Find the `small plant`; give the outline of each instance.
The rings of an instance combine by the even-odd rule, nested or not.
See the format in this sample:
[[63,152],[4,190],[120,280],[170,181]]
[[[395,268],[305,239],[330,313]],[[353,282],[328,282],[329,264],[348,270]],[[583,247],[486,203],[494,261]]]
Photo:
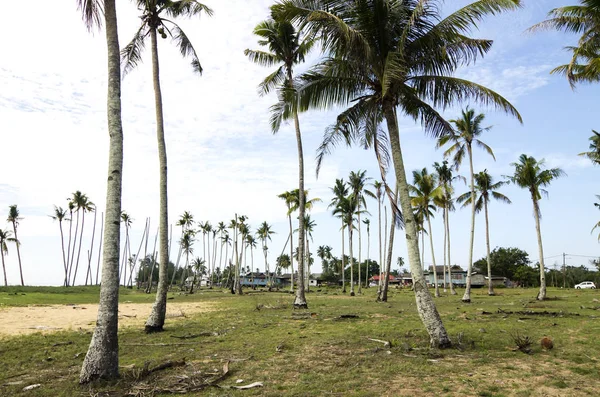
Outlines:
[[533,343],[532,339],[528,336],[524,335],[522,335],[517,331],[515,332],[510,334],[510,335],[517,347],[515,350],[519,350],[523,352],[524,353],[529,354],[533,353],[531,347]]

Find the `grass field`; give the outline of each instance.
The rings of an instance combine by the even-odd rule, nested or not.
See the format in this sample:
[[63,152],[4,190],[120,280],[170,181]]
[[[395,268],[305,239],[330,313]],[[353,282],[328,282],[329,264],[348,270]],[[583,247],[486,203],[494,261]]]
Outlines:
[[[219,290],[203,290],[193,295],[170,294],[170,301],[212,302],[219,310],[170,320],[162,334],[145,335],[139,327],[120,330],[120,359],[122,377],[118,382],[78,386],[78,375],[91,335],[91,331],[76,331],[0,338],[0,396],[87,396],[166,395],[170,392],[198,389],[202,383],[216,382],[219,387],[213,385],[187,395],[218,396],[410,396],[594,396],[600,394],[600,293],[594,290],[549,290],[549,301],[535,302],[536,290],[500,288],[496,297],[488,297],[485,290],[474,290],[472,304],[462,304],[460,295],[437,298],[436,303],[456,348],[441,351],[429,348],[428,338],[416,313],[413,293],[408,290],[391,290],[389,303],[374,303],[375,288],[370,288],[362,296],[350,297],[329,289],[308,294],[309,312],[293,312],[292,296],[285,293],[250,291],[241,298]],[[0,288],[0,310],[11,310],[9,306],[93,303],[97,300],[98,288],[31,288]],[[122,290],[121,301],[149,304],[154,297],[134,290]],[[185,360],[186,365],[146,374],[143,370],[146,363],[150,369],[169,360]],[[516,349],[513,336],[518,334],[533,341],[530,355]],[[539,340],[546,335],[555,342],[552,350],[543,350]],[[230,387],[262,381],[263,387],[241,390]],[[32,383],[42,385],[27,392],[22,389]],[[223,365],[228,362],[229,373],[221,377]],[[368,338],[392,342],[390,347]],[[340,318],[352,314],[357,318]]]

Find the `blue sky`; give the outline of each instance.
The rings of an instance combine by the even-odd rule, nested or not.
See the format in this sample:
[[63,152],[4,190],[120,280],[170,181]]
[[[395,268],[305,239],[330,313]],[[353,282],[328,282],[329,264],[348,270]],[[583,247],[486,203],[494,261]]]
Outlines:
[[[0,177],[0,217],[5,217],[9,204],[18,204],[23,218],[19,230],[26,283],[33,284],[61,284],[62,266],[58,225],[49,218],[54,205],[66,206],[66,200],[76,189],[85,192],[101,211],[104,205],[108,139],[105,110],[105,48],[103,32],[87,33],[73,2],[30,1],[31,6],[40,11],[28,17],[26,23],[35,29],[23,29],[23,21],[13,17],[21,11],[15,2],[5,4],[0,32],[4,38],[20,31],[19,40],[0,41],[0,118],[2,134],[0,153],[5,170]],[[202,77],[196,76],[169,41],[160,41],[161,71],[169,162],[169,211],[172,224],[185,209],[192,212],[197,220],[228,221],[236,213],[247,215],[254,230],[264,219],[273,225],[276,233],[270,246],[273,261],[288,236],[285,205],[276,195],[297,186],[296,144],[292,126],[286,126],[274,137],[268,127],[268,109],[274,97],[259,98],[255,87],[269,71],[251,63],[242,55],[245,48],[258,48],[251,29],[268,15],[269,0],[205,1],[216,12],[212,18],[180,22],[197,49],[205,71]],[[571,3],[563,1],[527,1],[523,10],[487,19],[472,36],[496,41],[490,55],[458,74],[496,90],[513,102],[523,116],[524,124],[492,110],[475,107],[493,128],[481,138],[495,150],[497,162],[480,150],[474,153],[475,171],[486,169],[497,179],[512,172],[510,165],[523,153],[546,159],[548,166],[563,168],[569,176],[557,181],[549,188],[550,196],[541,202],[544,246],[550,268],[560,253],[589,256],[600,256],[597,236],[589,233],[599,217],[592,203],[598,190],[599,170],[576,154],[587,149],[591,129],[596,129],[597,86],[582,86],[573,92],[564,78],[548,74],[551,69],[569,59],[562,47],[574,43],[575,37],[554,32],[523,33],[530,26],[544,19],[547,10]],[[152,236],[156,230],[158,211],[158,172],[150,62],[146,52],[143,65],[123,79],[123,114],[125,141],[123,208],[134,218],[132,240],[137,248],[146,216],[152,218]],[[359,149],[339,148],[325,160],[319,179],[315,177],[314,155],[326,126],[332,122],[337,112],[308,112],[300,117],[305,146],[307,186],[311,196],[323,199],[311,213],[317,225],[311,246],[332,245],[335,255],[340,255],[339,225],[327,209],[334,180],[364,168],[372,178],[380,178],[373,154]],[[534,261],[538,256],[531,202],[526,192],[510,185],[503,190],[514,204],[493,203],[490,209],[491,246],[514,246],[526,250]],[[421,168],[442,160],[442,153],[412,120],[400,119],[401,137],[407,170]],[[459,210],[451,215],[453,262],[465,267],[468,253],[469,210]],[[119,2],[118,14],[121,46],[125,46],[136,30],[138,11],[128,2]],[[483,217],[477,217],[475,259],[485,254]],[[10,284],[18,283],[18,269],[15,251],[11,246],[6,266]],[[433,223],[437,261],[442,262],[442,231],[440,215]],[[371,256],[376,258],[376,202],[368,202],[372,218]],[[401,232],[395,243],[395,256],[407,256]],[[445,13],[468,3],[463,0],[446,2]],[[588,258],[568,256],[568,264],[587,264]],[[449,118],[457,117],[463,104],[443,112]],[[86,229],[82,258],[88,248],[92,228]],[[426,244],[425,262],[431,263],[431,254]],[[307,67],[319,57],[316,53],[309,58]],[[196,254],[202,254],[201,242],[197,242]],[[254,262],[263,267],[259,252]],[[457,186],[459,193],[468,188]]]

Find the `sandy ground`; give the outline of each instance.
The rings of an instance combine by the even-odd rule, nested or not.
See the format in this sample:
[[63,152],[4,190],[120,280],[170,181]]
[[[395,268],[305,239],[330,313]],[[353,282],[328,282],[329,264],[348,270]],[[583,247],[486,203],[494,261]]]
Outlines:
[[[64,330],[93,329],[95,325],[98,308],[98,304],[83,304],[81,305],[37,305],[25,307],[8,307],[0,308],[0,338],[4,336],[29,334],[37,332],[54,332]],[[150,313],[152,304],[148,303],[121,303],[119,307],[119,327],[137,326],[141,327]],[[192,303],[169,303],[167,305],[167,319],[182,319],[191,314],[211,311],[215,310],[215,305],[210,302]]]

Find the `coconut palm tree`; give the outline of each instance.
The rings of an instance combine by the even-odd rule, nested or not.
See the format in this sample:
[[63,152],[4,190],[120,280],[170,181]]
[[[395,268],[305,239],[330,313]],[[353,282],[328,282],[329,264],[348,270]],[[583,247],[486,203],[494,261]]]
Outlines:
[[294,255],[293,240],[292,235],[293,237],[293,231],[291,214],[293,213],[292,206],[295,199],[294,195],[291,191],[287,191],[276,196],[284,200],[288,209],[287,213],[289,224],[290,248],[290,257],[289,255],[290,261],[291,272],[290,285],[290,292],[293,292],[294,288],[294,276],[293,261]]
[[71,251],[72,233],[73,217],[73,213],[75,209],[75,205],[70,198],[67,198],[68,207],[69,213],[69,219],[68,217],[69,225],[69,235],[67,249],[67,262],[68,274],[66,286],[67,288],[70,284],[71,264],[71,256],[72,258]]
[[120,274],[122,275],[123,279],[123,285],[126,285],[127,275],[126,273],[127,269],[126,263],[128,256],[129,258],[128,251],[130,254],[130,250],[129,230],[131,227],[133,220],[130,215],[126,212],[122,210],[121,217],[121,222],[125,228],[125,242],[123,250],[123,257]]
[[264,221],[256,231],[256,235],[261,241],[262,247],[265,263],[265,271],[267,274],[268,286],[269,290],[272,286],[272,281],[268,259],[268,248],[267,241],[271,241],[271,235],[276,233],[272,230],[272,226],[265,221]]
[[[476,115],[474,109],[467,107],[462,113],[460,119],[450,120],[454,125],[456,130],[449,134],[440,137],[437,144],[438,148],[450,143],[450,147],[444,153],[445,158],[453,155],[453,163],[457,170],[466,156],[468,157],[470,172],[470,186],[472,196],[475,196],[475,185],[473,165],[473,143],[483,149],[495,159],[492,149],[478,138],[486,131],[489,131],[492,127],[482,127],[486,115],[482,114]],[[471,224],[468,266],[465,292],[462,301],[465,302],[470,302],[471,282],[475,227],[475,202],[471,201]]]
[[[79,238],[79,244],[77,256],[77,260],[75,262],[75,268],[74,270],[72,284],[75,285],[79,262],[82,242],[83,238],[83,234],[85,223],[85,216],[86,212],[90,212],[94,211],[95,205],[94,203],[90,201],[88,197],[80,191],[76,191],[73,195],[72,200],[75,206],[75,212],[77,212],[77,225],[79,222],[79,214],[81,210],[81,226]],[[73,251],[74,253],[75,246],[73,246]]]
[[[23,219],[20,215],[17,205],[9,205],[9,213],[7,218],[7,222],[11,223],[13,227],[13,231],[15,240],[18,241],[17,228],[19,221]],[[19,265],[20,274],[20,278],[22,286],[24,286],[24,282],[23,275],[21,259],[19,245],[21,244],[17,244],[17,253]]]
[[543,301],[546,297],[546,289],[545,270],[542,239],[540,225],[541,212],[540,211],[539,202],[542,198],[542,194],[548,197],[548,192],[543,188],[548,186],[559,177],[566,176],[565,172],[559,168],[545,169],[545,163],[544,159],[538,161],[534,157],[523,154],[519,157],[519,161],[511,164],[514,168],[514,174],[510,176],[506,176],[510,182],[515,184],[520,187],[529,191],[533,203],[534,215],[539,250],[540,276],[540,288],[537,299]]
[[485,170],[475,175],[475,196],[472,196],[471,191],[465,193],[457,198],[458,203],[463,203],[463,207],[470,205],[472,200],[475,200],[475,204],[476,212],[479,213],[482,209],[484,210],[486,225],[486,243],[488,282],[488,295],[493,296],[494,294],[492,282],[489,231],[489,227],[488,206],[491,198],[511,205],[511,200],[496,190],[509,183],[505,181],[501,181],[494,183],[491,175]]
[[195,231],[189,228],[183,235],[180,241],[180,243],[182,250],[186,257],[186,260],[184,270],[182,273],[182,277],[181,282],[182,288],[184,287],[186,280],[187,271],[189,268],[189,257],[194,251],[193,245],[195,241]]
[[59,222],[59,226],[61,239],[61,245],[65,275],[64,286],[68,286],[68,268],[66,256],[65,251],[64,237],[62,225],[62,221],[68,220],[67,215],[67,211],[62,208],[55,205],[54,208],[54,214],[49,216],[54,220],[56,220]]
[[423,168],[421,171],[413,170],[413,185],[408,186],[413,195],[411,202],[414,207],[421,209],[424,215],[424,219],[427,221],[429,238],[430,242],[432,259],[435,290],[435,296],[440,298],[439,286],[437,278],[437,270],[431,223],[432,212],[437,210],[435,203],[442,196],[443,192],[439,185],[435,174],[429,174],[427,168]]
[[363,222],[366,226],[367,234],[367,262],[365,274],[365,288],[368,288],[369,284],[368,280],[369,278],[370,253],[370,220],[371,219],[367,218],[363,220]]
[[[277,133],[283,121],[293,119],[296,134],[299,168],[299,219],[304,219],[305,213],[304,161],[302,139],[296,97],[296,89],[294,81],[293,70],[295,66],[304,62],[305,57],[313,46],[312,36],[305,37],[289,21],[281,19],[269,19],[258,24],[253,33],[259,37],[259,45],[268,49],[268,51],[252,50],[246,49],[245,54],[252,62],[268,67],[279,65],[277,69],[266,77],[259,85],[259,91],[261,95],[265,95],[277,89],[278,102],[271,107],[271,125],[273,133]],[[304,244],[305,236],[303,223],[299,221],[298,249],[299,247],[298,287],[294,304],[296,308],[308,308],[304,293],[304,274],[303,270],[304,256]]]
[[436,172],[439,183],[443,190],[443,195],[438,200],[439,206],[443,207],[444,237],[444,263],[447,267],[447,271],[451,295],[457,295],[452,278],[451,253],[451,245],[449,219],[449,213],[455,210],[453,197],[454,193],[453,181],[460,180],[466,183],[466,179],[460,175],[453,176],[453,172],[452,167],[450,167],[447,160],[443,160],[442,164],[435,162],[433,166]]
[[[181,234],[182,238],[186,231],[191,229],[195,224],[194,220],[194,216],[189,211],[185,211],[180,217],[176,224],[182,228]],[[182,248],[180,244],[174,270],[170,284],[171,286],[174,284],[175,276],[176,276],[180,261],[182,252]],[[160,301],[162,304],[162,299]]]
[[204,265],[205,264],[205,260],[197,257],[192,262],[192,267],[194,272],[193,279],[190,290],[189,294],[193,294],[195,285],[197,280],[197,276],[198,274],[203,275],[206,269]]
[[253,257],[254,259],[253,253],[253,249],[257,247],[257,242],[255,238],[250,232],[248,229],[248,234],[245,235],[244,243],[246,248],[250,248],[251,265],[250,269],[254,269],[254,264]]
[[376,198],[375,194],[365,187],[372,178],[366,176],[366,171],[362,170],[356,171],[358,172],[351,171],[349,177],[349,185],[351,193],[356,201],[356,209],[355,213],[357,217],[358,233],[358,293],[362,293],[361,286],[362,285],[361,278],[361,272],[360,265],[362,261],[361,216],[361,213],[367,210],[367,206],[365,196]]
[[552,29],[581,35],[576,46],[569,46],[565,48],[572,53],[571,61],[552,70],[552,74],[561,74],[566,76],[572,88],[578,83],[588,83],[600,81],[600,42],[597,37],[600,32],[600,0],[581,0],[581,5],[565,6],[553,9],[548,14],[549,19],[533,26],[528,30],[532,31]]
[[592,163],[596,165],[600,165],[600,133],[592,129],[593,135],[589,139],[590,143],[589,146],[590,151],[581,153],[580,152],[579,156],[585,157],[592,161]]
[[379,256],[379,260],[380,270],[378,288],[378,294],[380,294],[382,286],[383,264],[382,234],[381,209],[381,205],[383,198],[383,194],[384,184],[379,181],[374,181],[373,186],[375,190],[375,193],[378,204],[378,236]]
[[329,204],[329,208],[333,208],[332,214],[340,218],[341,220],[341,229],[342,241],[341,250],[342,248],[341,260],[342,292],[346,293],[345,280],[345,255],[344,251],[345,247],[345,241],[344,232],[346,224],[344,219],[345,211],[345,201],[349,193],[349,190],[347,185],[343,179],[336,179],[335,185],[331,189],[334,196]]
[[7,279],[5,263],[4,257],[8,254],[8,249],[7,242],[11,242],[15,243],[18,247],[19,244],[17,239],[12,237],[12,232],[7,230],[5,231],[0,229],[0,255],[2,259],[2,263],[4,279],[5,286],[8,286]]
[[494,106],[520,118],[515,108],[498,94],[480,85],[452,76],[458,67],[471,63],[491,49],[492,41],[472,39],[466,35],[486,16],[518,8],[520,0],[482,0],[466,6],[443,18],[440,12],[441,1],[369,0],[344,1],[282,0],[272,7],[277,17],[296,21],[322,40],[322,47],[326,55],[320,63],[303,75],[299,98],[300,108],[327,108],[331,106],[352,104],[337,118],[340,129],[352,130],[364,126],[363,120],[385,120],[405,224],[410,264],[415,285],[417,308],[434,345],[449,346],[450,341],[427,288],[418,256],[417,233],[412,213],[399,136],[398,117],[400,113],[422,122],[425,131],[437,137],[452,132],[451,126],[436,109],[444,109],[458,101],[469,100]]
[[109,162],[104,230],[102,279],[100,291],[100,296],[96,326],[87,353],[83,362],[79,380],[82,384],[98,379],[115,379],[119,377],[118,342],[117,332],[118,327],[119,257],[121,200],[123,157],[123,137],[121,117],[121,100],[120,51],[118,37],[115,0],[76,0],[82,13],[84,22],[90,31],[95,26],[100,26],[103,14],[106,33],[108,66],[107,101],[107,111],[109,143]]
[[186,34],[174,20],[183,17],[196,17],[204,13],[211,17],[211,9],[195,0],[134,0],[142,14],[140,27],[129,44],[123,48],[122,55],[124,67],[123,71],[125,75],[135,68],[142,59],[142,53],[147,39],[150,38],[155,107],[159,162],[159,190],[160,194],[159,213],[159,278],[156,299],[151,313],[146,322],[145,328],[146,332],[157,332],[163,329],[166,311],[166,295],[168,287],[167,273],[169,260],[168,247],[168,200],[167,177],[167,155],[165,139],[163,109],[159,72],[159,61],[157,33],[164,39],[170,36],[175,43],[183,57],[190,57],[193,71],[202,75],[202,68],[195,49]]

